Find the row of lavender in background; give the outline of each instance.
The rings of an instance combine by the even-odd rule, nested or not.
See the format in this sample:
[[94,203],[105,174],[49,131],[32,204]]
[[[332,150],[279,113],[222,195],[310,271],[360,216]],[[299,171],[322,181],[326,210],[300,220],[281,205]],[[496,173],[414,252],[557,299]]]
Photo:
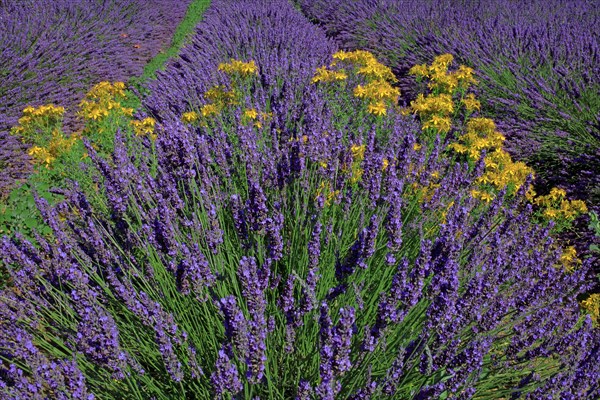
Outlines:
[[385,0],[378,1],[298,0],[303,12],[326,30],[327,34],[336,38],[343,48],[370,50],[392,67],[400,79],[400,85],[407,101],[414,95],[414,79],[406,74],[411,66],[431,61],[438,54],[451,53],[462,63],[474,67],[481,81],[478,95],[484,102],[485,109],[497,122],[500,128],[508,137],[507,148],[517,159],[526,160],[536,170],[541,192],[555,186],[565,187],[573,197],[585,200],[597,212],[600,204],[600,9],[596,1],[576,0],[531,1],[526,3],[515,1],[407,1]]
[[189,0],[174,1],[166,0],[139,1],[133,0],[98,1],[92,0],[54,0],[38,1],[24,0],[12,1],[8,0],[0,8],[0,114],[0,195],[6,194],[15,181],[24,177],[23,173],[29,170],[27,158],[17,140],[6,135],[6,131],[16,124],[24,107],[28,105],[36,106],[52,103],[63,106],[68,110],[66,125],[71,132],[75,126],[75,107],[89,88],[100,81],[124,81],[132,77],[141,75],[146,64],[168,41],[186,11]]
[[[154,155],[150,138],[116,134],[114,158],[108,163],[87,148],[98,170],[96,181],[106,200],[106,211],[94,210],[77,187],[64,192],[67,201],[51,208],[41,199],[38,206],[55,235],[50,241],[39,236],[37,249],[18,238],[2,240],[0,256],[11,269],[14,285],[0,294],[0,346],[4,360],[0,365],[0,390],[14,398],[42,398],[64,392],[64,398],[118,397],[131,398],[238,398],[310,399],[408,397],[420,399],[481,396],[488,398],[528,398],[595,398],[599,395],[598,331],[580,319],[576,296],[587,288],[589,261],[569,275],[560,268],[560,251],[546,230],[532,223],[522,189],[513,199],[499,195],[487,208],[470,195],[471,184],[484,168],[480,160],[475,169],[445,160],[441,141],[421,142],[419,124],[391,108],[385,117],[374,117],[351,91],[362,79],[350,74],[344,88],[310,84],[317,67],[328,63],[335,46],[285,1],[219,1],[213,2],[194,40],[151,86],[154,91],[145,104],[158,120]],[[215,85],[239,98],[203,124],[183,124],[182,115],[211,104],[204,93]],[[216,68],[231,57],[256,61],[257,75],[233,78]],[[435,188],[426,202],[415,198],[415,188]]]

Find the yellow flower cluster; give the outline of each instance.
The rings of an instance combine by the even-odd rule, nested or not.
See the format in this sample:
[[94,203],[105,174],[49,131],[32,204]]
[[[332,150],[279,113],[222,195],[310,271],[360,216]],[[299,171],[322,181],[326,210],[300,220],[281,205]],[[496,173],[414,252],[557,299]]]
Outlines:
[[203,117],[208,117],[213,116],[219,114],[220,110],[220,107],[216,104],[206,104],[201,107],[201,113]]
[[43,105],[36,108],[31,106],[27,106],[23,111],[23,117],[20,119],[29,118],[43,117],[61,119],[65,112],[65,108],[61,106],[56,106],[52,104],[47,105]]
[[466,126],[466,133],[458,137],[458,141],[449,145],[449,148],[460,154],[467,154],[471,161],[476,161],[480,158],[482,150],[501,148],[505,139],[503,135],[496,131],[496,126],[492,119],[486,118],[472,118],[467,121]]
[[497,148],[485,156],[485,169],[483,175],[478,178],[478,183],[486,185],[492,185],[497,189],[501,189],[506,188],[510,189],[510,193],[513,193],[523,185],[528,175],[534,175],[534,171],[523,162],[514,162],[508,153],[501,148]]
[[374,55],[366,51],[359,50],[350,52],[340,51],[333,55],[333,62],[330,64],[329,69],[325,66],[318,68],[311,83],[344,81],[349,77],[345,69],[340,67],[341,64],[350,67],[356,74],[364,77],[367,82],[365,85],[358,85],[353,92],[355,97],[368,100],[367,112],[379,116],[386,115],[388,106],[397,102],[400,91],[391,84],[398,82],[390,68],[378,62]]
[[96,85],[87,93],[85,98],[79,103],[80,109],[79,115],[87,120],[100,121],[107,117],[112,111],[122,115],[133,116],[133,108],[122,107],[122,102],[126,100],[125,85],[123,82],[116,82],[112,84],[109,82],[101,82]]
[[359,162],[363,160],[366,148],[366,145],[359,145],[355,144],[351,146],[351,151],[355,162]]
[[258,70],[256,65],[254,61],[245,62],[233,59],[231,59],[230,63],[219,63],[218,70],[224,72],[229,75],[240,75],[244,77],[254,75],[258,75]]
[[[565,222],[570,223],[578,216],[588,211],[586,204],[580,200],[567,200],[565,190],[553,187],[548,195],[535,197],[532,202],[543,210],[542,215],[547,220],[553,220],[559,222]],[[534,196],[536,192],[532,192],[530,196]]]
[[474,189],[470,192],[472,197],[483,201],[487,203],[492,201],[494,197],[493,195],[486,191],[479,190],[475,189]]
[[244,111],[244,117],[252,120],[256,120],[258,117],[258,112],[255,110],[257,109],[248,109]]
[[426,97],[420,92],[415,100],[411,102],[409,110],[419,115],[423,120],[432,115],[437,115],[448,116],[454,112],[454,103],[450,94],[429,95]]
[[466,111],[470,113],[476,110],[480,110],[481,108],[481,103],[476,99],[474,94],[473,93],[469,93],[461,99],[461,103],[463,104]]
[[422,126],[422,130],[433,129],[441,133],[447,133],[451,127],[451,120],[450,116],[454,111],[454,103],[451,95],[446,93],[434,94],[429,94],[426,98],[421,92],[414,101],[412,101],[409,108],[402,113],[407,114],[411,112],[418,114],[423,122]]
[[205,92],[204,97],[211,102],[215,104],[224,105],[233,105],[237,103],[238,93],[235,89],[229,90],[223,85],[217,85]]
[[[446,133],[450,131],[452,124],[451,116],[455,111],[456,106],[452,97],[457,89],[464,91],[468,89],[470,85],[476,83],[471,68],[461,65],[456,71],[448,72],[448,68],[453,61],[453,55],[445,54],[435,58],[431,65],[415,65],[409,70],[409,74],[415,75],[420,79],[427,78],[429,81],[428,86],[431,91],[427,96],[421,93],[411,102],[409,107],[400,111],[406,115],[412,113],[418,114],[422,122],[423,131],[430,129],[439,133]],[[468,94],[459,101],[469,113],[480,108],[480,103],[475,98],[473,94]]]
[[475,162],[480,159],[482,150],[490,151],[486,154],[484,173],[475,182],[482,186],[471,191],[472,196],[489,203],[494,197],[490,190],[508,188],[512,194],[523,185],[528,175],[533,175],[534,171],[522,162],[514,162],[508,153],[502,148],[505,137],[497,131],[494,121],[488,118],[470,118],[466,124],[466,133],[457,137],[457,142],[452,143],[447,147],[459,154],[466,154],[470,161]]
[[422,130],[429,129],[433,129],[441,133],[446,133],[450,131],[451,125],[451,119],[448,117],[441,117],[437,115],[433,115],[433,116],[422,124]]
[[367,111],[372,114],[378,116],[387,115],[387,106],[396,104],[401,91],[391,85],[398,81],[390,68],[378,62],[375,56],[368,51],[360,51],[348,52],[341,51],[333,54],[334,63],[343,62],[349,63],[355,66],[356,73],[365,77],[367,81],[366,86],[358,85],[354,91],[354,96],[368,101]]
[[268,123],[272,117],[272,113],[260,112],[253,108],[244,110],[243,117],[243,121],[246,123],[253,122],[254,126],[260,129],[262,128],[264,124]]
[[561,265],[563,266],[566,272],[570,273],[576,270],[580,265],[581,267],[582,262],[577,256],[576,250],[574,246],[569,246],[564,249],[560,258]]
[[36,134],[37,129],[51,129],[61,122],[66,108],[50,104],[36,107],[28,106],[23,109],[23,116],[18,121],[19,124],[11,129],[11,134],[22,135],[25,142],[26,141],[32,141],[35,139],[31,136]]
[[313,83],[323,82],[325,83],[330,82],[341,81],[346,80],[348,76],[344,69],[336,70],[328,70],[326,66],[324,66],[319,68],[318,67],[314,77],[313,77],[311,81]]
[[326,196],[325,197],[325,203],[328,207],[329,206],[337,199],[340,193],[340,190],[334,190],[336,191],[331,190],[330,183],[328,182],[322,182],[317,190],[317,192],[315,198],[315,200],[322,195]]
[[43,163],[49,169],[50,164],[54,161],[56,157],[51,154],[46,148],[38,146],[33,146],[27,151],[28,155],[32,157],[35,163]]
[[385,157],[382,161],[382,168],[381,166],[382,171],[386,171],[389,166],[390,163],[388,159],[386,158]]
[[[481,104],[472,93],[464,94],[470,85],[477,83],[473,76],[474,70],[462,65],[452,72],[447,71],[453,60],[453,55],[445,54],[435,58],[431,65],[417,65],[410,69],[409,73],[418,77],[429,79],[429,88],[432,92],[427,95],[419,94],[415,100],[411,102],[410,107],[402,111],[405,115],[412,112],[420,116],[423,131],[430,129],[439,133],[446,133],[450,131],[452,124],[452,117],[457,107],[462,106],[469,113],[481,109]],[[484,173],[477,181],[478,186],[471,190],[472,196],[485,202],[490,202],[494,197],[495,190],[506,188],[512,193],[520,188],[529,174],[533,174],[533,170],[521,162],[514,162],[508,153],[502,149],[505,138],[501,133],[497,132],[495,122],[488,118],[471,118],[466,121],[466,130],[457,137],[457,141],[447,147],[459,154],[465,154],[472,163],[478,161],[483,150],[488,151],[485,160],[485,168]],[[453,97],[457,90],[463,92],[456,104]]]
[[234,88],[229,90],[223,85],[216,85],[205,92],[204,96],[210,103],[203,105],[200,109],[200,114],[205,118],[217,115],[221,112],[223,108],[229,105],[236,105],[239,101],[239,92]]
[[364,171],[361,167],[361,164],[364,159],[365,149],[366,151],[366,145],[361,145],[353,144],[350,149],[353,157],[352,167],[351,165],[351,171],[350,182],[354,184],[355,183],[359,182],[362,178]]
[[187,123],[193,123],[199,120],[199,114],[193,111],[191,111],[183,114],[182,115],[182,119],[181,117],[182,122]]
[[38,164],[42,164],[47,168],[49,168],[54,160],[63,154],[67,153],[79,138],[78,135],[72,135],[67,138],[56,128],[52,133],[52,137],[46,146],[42,146],[34,145],[28,150],[28,154],[32,157],[34,162]]
[[156,140],[156,135],[154,131],[156,123],[156,120],[150,117],[148,117],[142,120],[134,120],[130,122],[134,130],[134,133],[138,136],[143,136],[148,135],[152,140]]
[[112,85],[110,82],[104,81],[99,83],[90,89],[86,96],[90,99],[101,99],[109,97],[126,97],[125,89],[126,87],[123,82],[114,82]]
[[339,61],[353,64],[358,67],[357,73],[366,77],[369,81],[378,80],[387,81],[393,83],[397,82],[397,80],[390,68],[380,63],[373,54],[367,51],[358,50],[350,52],[343,51],[339,51],[333,55],[334,60],[332,66],[337,65]]
[[428,88],[437,93],[453,93],[456,89],[465,90],[472,84],[478,83],[473,76],[474,72],[472,68],[462,65],[460,65],[456,71],[448,72],[448,67],[453,63],[453,56],[450,54],[444,54],[434,58],[432,64],[428,66],[426,64],[416,65],[409,70],[409,74],[417,76],[419,78],[429,78]]
[[382,80],[375,80],[364,86],[358,85],[354,91],[354,96],[358,98],[369,100],[368,112],[377,115],[385,115],[387,111],[386,104],[389,103],[396,103],[401,91],[397,88],[394,88],[388,81]]
[[600,325],[600,293],[596,293],[590,295],[587,299],[581,302],[581,305],[585,312],[591,316],[592,320],[596,326]]
[[422,185],[416,182],[411,184],[412,193],[415,197],[419,203],[429,202],[433,197],[436,191],[440,186],[441,184],[431,181],[426,185]]

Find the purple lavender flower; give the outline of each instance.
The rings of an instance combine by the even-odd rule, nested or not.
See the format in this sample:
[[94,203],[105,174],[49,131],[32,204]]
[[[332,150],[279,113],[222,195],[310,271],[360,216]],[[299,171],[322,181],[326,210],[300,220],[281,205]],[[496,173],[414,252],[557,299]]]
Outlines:
[[210,379],[215,395],[219,398],[225,398],[226,394],[230,394],[235,395],[244,388],[240,380],[238,370],[234,363],[230,359],[225,348],[221,348],[218,352],[218,357],[216,363],[215,372],[212,373]]
[[220,299],[219,306],[225,318],[224,323],[226,336],[233,345],[234,348],[240,353],[242,357],[246,357],[249,351],[248,344],[248,324],[240,308],[238,307],[237,302],[234,296],[227,296],[227,297]]

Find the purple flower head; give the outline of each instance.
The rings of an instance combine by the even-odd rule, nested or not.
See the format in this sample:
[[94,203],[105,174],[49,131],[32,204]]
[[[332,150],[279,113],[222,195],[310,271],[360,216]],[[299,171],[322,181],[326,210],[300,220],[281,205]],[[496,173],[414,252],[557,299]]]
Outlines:
[[227,394],[235,395],[243,389],[242,383],[240,380],[238,370],[235,364],[231,360],[227,353],[225,348],[221,348],[218,352],[218,357],[216,362],[215,371],[211,375],[210,379],[215,395],[219,398],[225,398]]

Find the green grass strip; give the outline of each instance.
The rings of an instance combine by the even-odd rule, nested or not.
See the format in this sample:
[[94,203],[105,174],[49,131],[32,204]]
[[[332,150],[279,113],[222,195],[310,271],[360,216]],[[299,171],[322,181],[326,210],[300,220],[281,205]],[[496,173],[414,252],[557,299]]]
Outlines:
[[166,51],[158,53],[145,67],[142,75],[131,80],[130,84],[140,84],[148,80],[156,78],[156,72],[160,69],[164,69],[167,61],[171,58],[177,55],[179,51],[186,41],[190,37],[198,23],[202,20],[204,12],[210,4],[210,0],[192,0],[189,6],[185,16],[177,28],[172,39],[170,47]]

